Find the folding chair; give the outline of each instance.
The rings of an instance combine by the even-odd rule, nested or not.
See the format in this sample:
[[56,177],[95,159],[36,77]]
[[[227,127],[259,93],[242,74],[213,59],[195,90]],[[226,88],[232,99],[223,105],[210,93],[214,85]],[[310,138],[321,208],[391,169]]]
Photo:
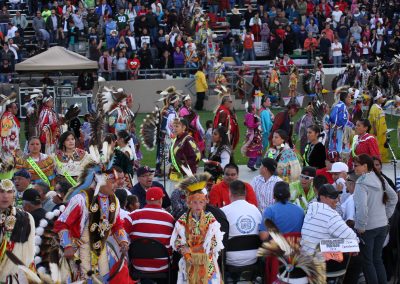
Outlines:
[[[245,235],[233,237],[227,241],[225,250],[225,254],[229,252],[234,252],[250,250],[254,250],[259,248],[261,244],[261,241],[258,235]],[[234,266],[225,264],[225,271],[229,273],[235,274],[239,274],[240,276],[238,280],[233,282],[235,283],[240,280],[242,274],[246,273],[250,273],[250,281],[255,280],[260,271],[260,264],[258,260],[255,264],[243,266]]]
[[[171,283],[171,261],[168,249],[160,242],[156,240],[148,238],[140,238],[135,240],[131,241],[128,254],[130,262],[129,267],[130,274],[133,279],[147,278],[152,279],[167,279],[167,283]],[[166,258],[168,262],[168,267],[166,272],[155,272],[143,271],[135,268],[133,264],[134,260],[145,259],[155,259],[157,258]]]

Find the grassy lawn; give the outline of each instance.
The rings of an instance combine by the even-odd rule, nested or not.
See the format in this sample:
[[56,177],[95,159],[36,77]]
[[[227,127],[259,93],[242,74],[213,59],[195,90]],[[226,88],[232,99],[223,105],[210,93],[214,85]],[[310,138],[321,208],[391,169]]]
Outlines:
[[[244,124],[244,111],[238,111],[237,116],[240,129],[240,141],[234,153],[234,159],[237,164],[247,164],[247,158],[243,156],[240,152],[240,148],[243,143],[245,136],[246,130]],[[141,150],[143,154],[143,159],[141,163],[143,165],[147,165],[151,167],[155,167],[155,151],[147,151],[142,145]],[[397,137],[397,132],[393,131],[391,134],[391,144],[395,153],[398,158],[400,158],[400,150],[398,146]],[[214,113],[210,111],[203,111],[199,113],[201,122],[204,128],[207,120],[213,120]],[[395,116],[387,115],[386,117],[388,128],[392,128],[397,129],[397,123],[399,118]],[[146,114],[138,114],[138,117],[136,119],[137,129],[139,129],[142,122]],[[21,131],[21,147],[24,147],[25,143],[24,131]],[[293,121],[298,121],[303,114],[303,110],[300,110]],[[272,109],[274,114],[281,110]],[[21,130],[25,129],[22,121],[21,126]],[[202,161],[201,164],[202,167]]]
[[[244,125],[244,111],[238,111],[237,116],[240,129],[240,141],[234,152],[234,159],[237,164],[247,164],[247,158],[243,156],[240,152],[240,148],[245,138],[246,129]],[[143,157],[142,164],[148,165],[152,167],[155,166],[155,151],[149,152],[144,147],[140,147],[143,153]],[[398,159],[400,157],[400,150],[398,146],[397,139],[397,132],[393,131],[391,134],[391,144],[395,153]],[[214,113],[209,111],[203,111],[199,113],[201,122],[204,128],[207,120],[213,120]],[[392,128],[397,129],[397,125],[398,117],[394,116],[387,115],[386,117],[388,128]],[[146,114],[138,114],[136,121],[137,125],[139,126]],[[304,113],[302,109],[295,117],[294,121],[298,121]],[[281,110],[272,109],[273,113],[275,114]]]

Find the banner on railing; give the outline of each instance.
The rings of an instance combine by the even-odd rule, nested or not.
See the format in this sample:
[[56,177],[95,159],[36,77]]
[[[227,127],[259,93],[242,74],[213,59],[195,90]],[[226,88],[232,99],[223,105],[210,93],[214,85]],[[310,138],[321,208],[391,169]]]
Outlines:
[[269,48],[268,43],[264,42],[254,42],[254,48],[256,57],[265,57],[269,55]]

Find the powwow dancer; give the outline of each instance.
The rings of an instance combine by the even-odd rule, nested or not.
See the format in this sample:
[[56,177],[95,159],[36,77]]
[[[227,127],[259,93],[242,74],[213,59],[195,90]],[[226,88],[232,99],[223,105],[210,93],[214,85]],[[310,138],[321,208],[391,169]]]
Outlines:
[[217,108],[213,123],[213,130],[220,126],[222,126],[227,130],[227,134],[231,145],[233,150],[234,150],[238,143],[240,135],[236,115],[234,112],[232,104],[233,104],[233,100],[228,89],[221,84],[218,89],[214,89],[219,95],[221,102],[218,108]]
[[247,131],[245,143],[241,149],[241,153],[249,158],[248,160],[247,167],[253,171],[256,170],[255,166],[258,158],[262,156],[262,140],[260,128],[260,118],[256,114],[256,109],[254,105],[249,105],[251,106],[247,106],[247,112],[245,115],[245,121],[244,123],[247,128]]
[[[122,252],[127,252],[128,246],[128,240],[119,215],[120,207],[118,200],[114,194],[118,174],[111,167],[112,163],[110,145],[106,142],[102,143],[104,108],[103,104],[105,96],[100,94],[97,98],[97,113],[91,117],[92,135],[89,150],[93,162],[86,165],[80,177],[80,184],[70,190],[67,199],[70,199],[68,206],[55,223],[53,230],[59,234],[61,246],[64,250],[64,256],[68,259],[80,259],[76,263],[74,279],[79,280],[84,280],[96,277],[103,283],[108,283],[110,268],[115,264],[116,260],[107,248],[106,242],[108,237],[112,234],[116,240]],[[98,152],[101,147],[101,156]]]
[[42,102],[42,106],[40,110],[38,128],[39,126],[39,137],[42,144],[42,152],[49,155],[55,152],[58,139],[60,135],[59,118],[57,114],[54,110],[54,98],[50,95],[44,92]]
[[207,201],[205,193],[207,182],[212,175],[205,173],[187,177],[179,184],[179,188],[186,192],[187,203],[189,208],[188,212],[184,213],[177,221],[171,238],[171,245],[174,250],[179,252],[183,256],[179,262],[178,283],[198,284],[201,283],[213,283],[218,284],[222,282],[221,275],[217,262],[218,254],[223,248],[222,240],[223,234],[220,229],[220,225],[212,214],[204,211]]

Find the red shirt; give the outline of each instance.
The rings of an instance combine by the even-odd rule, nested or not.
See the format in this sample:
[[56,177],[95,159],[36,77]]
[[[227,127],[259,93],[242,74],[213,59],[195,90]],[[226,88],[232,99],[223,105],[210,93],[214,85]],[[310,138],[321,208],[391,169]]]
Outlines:
[[[358,141],[355,147],[354,151],[356,156],[358,156],[362,154],[366,154],[370,156],[371,157],[376,157],[380,159],[381,157],[378,144],[376,138],[372,135],[368,133],[365,133],[365,134],[358,137]],[[352,161],[353,157],[352,154],[348,162],[349,168],[353,168],[353,164]]]
[[[229,186],[226,182],[222,180],[222,181],[212,186],[211,190],[209,194],[209,204],[217,207],[220,208],[230,204],[231,202],[229,196]],[[257,201],[256,196],[254,190],[251,185],[245,182],[246,190],[246,201],[256,206],[257,208]]]
[[[154,239],[160,242],[168,248],[171,257],[172,251],[170,244],[170,240],[174,227],[174,220],[173,216],[159,206],[146,204],[144,208],[135,211],[131,213],[124,223],[125,230],[131,240],[133,240],[144,237]],[[133,263],[134,267],[139,270],[153,272],[159,272],[164,271],[168,268],[167,259],[135,259]]]
[[316,174],[317,175],[321,175],[326,177],[329,184],[333,184],[334,182],[333,178],[332,177],[331,173],[328,172],[326,166],[325,168],[319,169],[317,169]]

